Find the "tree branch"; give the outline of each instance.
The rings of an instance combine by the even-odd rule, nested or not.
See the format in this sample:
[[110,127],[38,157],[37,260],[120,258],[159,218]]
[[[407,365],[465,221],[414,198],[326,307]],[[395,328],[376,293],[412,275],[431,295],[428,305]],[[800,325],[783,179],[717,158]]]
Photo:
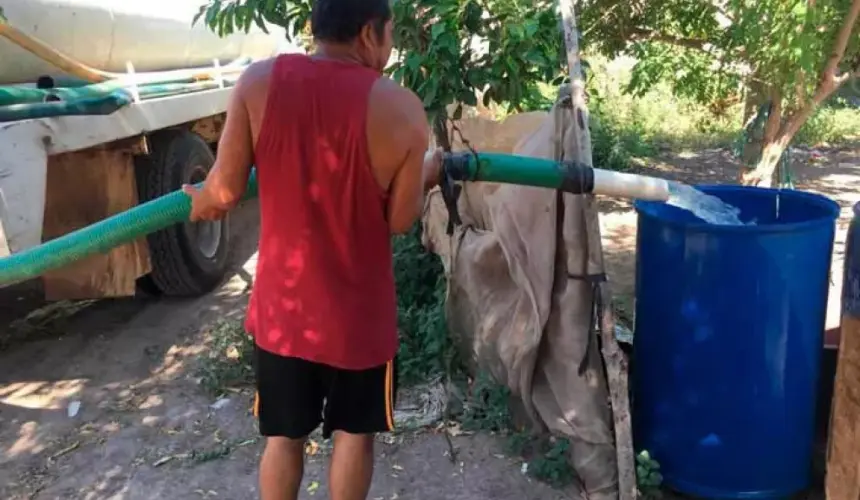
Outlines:
[[850,8],[836,37],[830,54],[820,77],[819,83],[812,97],[802,106],[798,110],[791,114],[782,126],[779,135],[781,141],[789,142],[821,103],[832,94],[851,77],[852,71],[847,71],[837,76],[838,67],[844,55],[848,43],[860,13],[860,0],[853,0]]
[[860,15],[860,0],[853,0],[851,6],[835,39],[832,50],[822,75],[822,79],[827,78],[836,78],[836,73],[838,66],[842,59],[854,28]]

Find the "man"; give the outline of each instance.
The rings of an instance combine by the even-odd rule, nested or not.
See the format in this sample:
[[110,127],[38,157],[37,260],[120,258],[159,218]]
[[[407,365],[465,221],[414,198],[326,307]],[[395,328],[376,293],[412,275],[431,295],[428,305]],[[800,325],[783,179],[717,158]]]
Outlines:
[[245,327],[255,338],[257,359],[255,412],[267,441],[260,468],[261,499],[297,499],[303,471],[303,450],[307,435],[322,423],[324,436],[335,436],[330,472],[331,500],[365,500],[373,471],[373,433],[392,430],[396,375],[393,361],[398,346],[396,308],[390,234],[407,232],[422,212],[425,192],[438,182],[440,152],[428,153],[428,124],[421,100],[411,92],[380,75],[392,52],[391,10],[387,0],[315,0],[311,27],[319,50],[312,56],[291,54],[250,65],[233,90],[215,164],[202,189],[183,187],[192,199],[192,220],[221,219],[243,196],[252,163],[257,169],[261,223],[258,264]]

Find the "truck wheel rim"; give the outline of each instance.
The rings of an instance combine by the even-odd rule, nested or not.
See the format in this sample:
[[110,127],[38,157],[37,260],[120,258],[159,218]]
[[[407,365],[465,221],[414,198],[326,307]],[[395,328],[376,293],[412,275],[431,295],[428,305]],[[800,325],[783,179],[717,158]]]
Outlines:
[[[200,221],[187,224],[191,236],[199,252],[206,258],[211,260],[215,258],[220,247],[222,237],[223,221]],[[191,183],[194,184],[204,181],[207,173],[203,167],[196,167],[191,175]]]

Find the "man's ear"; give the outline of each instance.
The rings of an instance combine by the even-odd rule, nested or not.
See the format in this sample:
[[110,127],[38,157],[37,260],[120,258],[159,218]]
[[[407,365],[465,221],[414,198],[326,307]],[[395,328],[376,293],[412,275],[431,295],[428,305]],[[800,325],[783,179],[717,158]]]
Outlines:
[[377,42],[375,33],[373,27],[370,23],[366,23],[361,29],[359,35],[359,39],[364,47],[370,47],[374,46]]

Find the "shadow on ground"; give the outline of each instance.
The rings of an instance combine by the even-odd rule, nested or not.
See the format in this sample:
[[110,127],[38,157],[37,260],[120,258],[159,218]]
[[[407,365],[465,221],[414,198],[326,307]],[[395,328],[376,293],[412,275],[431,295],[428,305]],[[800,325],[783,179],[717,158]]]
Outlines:
[[[213,295],[196,299],[122,299],[98,301],[65,301],[49,304],[43,302],[37,282],[1,291],[0,330],[0,494],[0,498],[41,498],[38,493],[44,490],[44,498],[102,498],[121,491],[124,475],[119,464],[146,461],[155,450],[141,450],[127,443],[151,439],[154,434],[176,431],[175,445],[180,445],[182,431],[195,436],[195,413],[186,403],[196,397],[195,380],[184,380],[187,366],[207,348],[199,341],[207,326],[219,318],[242,315],[251,274],[241,266],[253,266],[257,235],[254,205],[237,211],[232,252],[232,278]],[[66,486],[54,490],[49,486],[60,477]],[[92,468],[96,448],[101,467]]]

